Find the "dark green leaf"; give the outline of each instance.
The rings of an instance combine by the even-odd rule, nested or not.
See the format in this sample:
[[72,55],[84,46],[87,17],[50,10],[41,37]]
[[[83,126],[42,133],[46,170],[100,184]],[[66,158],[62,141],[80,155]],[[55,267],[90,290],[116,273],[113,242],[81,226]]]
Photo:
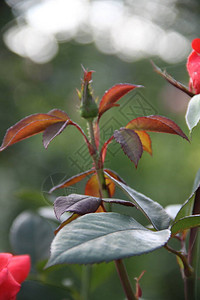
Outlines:
[[119,129],[121,130],[116,130],[114,133],[114,137],[116,141],[120,144],[124,152],[129,158],[130,160],[134,162],[135,166],[137,167],[138,162],[142,155],[143,151],[143,147],[140,139],[138,135],[133,130],[124,128]]
[[107,176],[111,178],[120,189],[126,194],[127,194],[131,201],[135,204],[137,208],[141,210],[143,214],[147,217],[155,228],[155,229],[160,230],[168,228],[170,223],[170,218],[169,216],[161,205],[148,197],[138,192],[126,185],[110,176],[109,174],[105,172]]
[[180,219],[172,225],[171,229],[172,235],[174,235],[187,229],[200,226],[200,215],[192,215],[190,216],[185,217],[181,219]]
[[98,208],[101,203],[101,199],[99,198],[83,195],[75,194],[71,194],[68,196],[61,196],[56,199],[54,203],[54,208],[56,216],[59,219],[64,212],[73,212],[77,214],[82,215],[89,213],[95,212]]
[[11,244],[13,249],[16,254],[28,254],[31,256],[32,266],[38,261],[46,259],[49,257],[49,253],[50,245],[54,235],[52,227],[46,220],[39,216],[30,212],[23,212],[15,219],[12,225],[10,234],[10,238]]
[[54,239],[51,246],[51,255],[47,265],[47,267],[58,264],[69,263],[88,264],[105,262],[141,254],[147,253],[163,246],[168,240],[170,236],[170,230],[164,230],[156,232],[147,229],[140,224],[131,217],[115,213],[99,213],[97,214],[87,214],[77,219],[60,230]]

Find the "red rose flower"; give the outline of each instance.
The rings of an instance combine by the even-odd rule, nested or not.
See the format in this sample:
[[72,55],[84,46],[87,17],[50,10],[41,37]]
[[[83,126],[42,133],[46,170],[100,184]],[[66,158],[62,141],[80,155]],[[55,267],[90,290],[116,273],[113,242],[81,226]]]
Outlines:
[[196,93],[194,94],[199,94],[200,92],[200,38],[197,38],[192,41],[192,48],[193,50],[189,56],[187,62],[187,68],[190,78],[189,85],[190,91]]
[[31,263],[30,262],[30,257],[27,255],[21,255],[13,256],[12,254],[8,253],[0,253],[0,300],[15,300],[16,296],[20,289],[21,285],[21,284],[26,278],[27,277],[30,270]]

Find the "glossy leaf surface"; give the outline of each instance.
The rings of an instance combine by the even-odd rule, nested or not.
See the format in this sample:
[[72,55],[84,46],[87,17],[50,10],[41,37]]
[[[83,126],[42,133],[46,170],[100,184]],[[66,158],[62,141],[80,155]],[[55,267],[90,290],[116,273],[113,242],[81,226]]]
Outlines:
[[68,179],[60,184],[53,187],[49,192],[49,193],[53,193],[52,192],[58,189],[65,188],[72,185],[77,183],[84,179],[86,177],[96,172],[94,171],[96,170],[91,169],[91,170],[86,171],[78,174]]
[[156,232],[148,230],[131,217],[115,213],[99,213],[97,214],[88,214],[81,217],[66,226],[60,230],[54,239],[51,246],[51,255],[47,265],[47,267],[58,264],[69,263],[88,264],[104,262],[108,262],[114,260],[141,254],[147,253],[163,246],[168,240],[170,236],[170,230],[164,230]]
[[128,123],[125,127],[126,128],[136,130],[142,130],[156,132],[160,132],[174,134],[178,135],[187,140],[188,140],[187,136],[185,135],[181,129],[176,123],[169,119],[165,117],[157,115],[153,115],[151,116],[139,117],[134,119]]
[[121,128],[120,130],[116,130],[114,133],[114,137],[116,141],[120,144],[124,152],[129,158],[130,160],[134,162],[135,166],[137,167],[138,162],[142,155],[143,151],[143,147],[140,139],[138,135],[133,130],[129,129]]
[[127,84],[118,84],[108,89],[110,90],[106,91],[101,100],[99,106],[99,118],[101,117],[103,113],[104,113],[111,108],[115,106],[119,106],[119,104],[116,104],[117,101],[126,94],[132,90],[138,87],[143,87],[139,85]]
[[178,233],[191,228],[200,226],[200,215],[191,215],[178,220],[177,222],[172,225],[171,229],[172,235],[176,235]]
[[109,175],[107,174],[123,192],[128,195],[129,198],[135,205],[150,221],[154,227],[155,229],[160,230],[168,228],[170,224],[170,218],[169,216],[161,205],[148,197],[138,192],[121,182],[113,178]]
[[200,94],[198,94],[191,98],[191,99],[188,105],[187,109],[186,116],[185,115],[187,125],[190,131],[191,132],[193,128],[197,125],[200,119]]
[[[8,129],[5,136],[2,144],[0,148],[0,152],[9,146],[10,146],[20,141],[30,137],[43,131],[48,127],[53,124],[61,122],[66,121],[68,118],[67,114],[59,110],[52,110],[50,113],[46,114],[37,114],[31,115],[21,120],[13,126]],[[54,114],[49,114],[52,113]]]

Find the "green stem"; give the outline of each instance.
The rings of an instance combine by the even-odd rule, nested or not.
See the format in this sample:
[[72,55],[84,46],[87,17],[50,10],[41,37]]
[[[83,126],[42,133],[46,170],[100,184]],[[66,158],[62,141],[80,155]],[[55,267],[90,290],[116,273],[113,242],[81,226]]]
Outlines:
[[[92,157],[98,180],[99,185],[99,189],[101,198],[106,197],[104,198],[108,198],[110,197],[109,192],[106,185],[105,178],[103,170],[103,164],[99,155],[96,145],[95,141],[93,123],[92,121],[88,121],[89,132],[90,136],[90,140],[94,150],[94,152],[92,155]],[[121,283],[128,300],[137,300],[132,289],[131,283],[130,283],[126,269],[124,264],[122,260],[118,259],[119,260],[115,260],[115,263],[118,274],[120,278]]]
[[82,283],[81,296],[81,300],[89,300],[90,288],[91,275],[92,271],[92,266],[90,265],[84,265],[82,268]]

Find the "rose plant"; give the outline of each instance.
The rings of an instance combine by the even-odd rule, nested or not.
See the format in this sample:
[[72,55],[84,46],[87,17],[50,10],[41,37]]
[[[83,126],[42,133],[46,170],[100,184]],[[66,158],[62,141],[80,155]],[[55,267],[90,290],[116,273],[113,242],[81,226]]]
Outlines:
[[[196,265],[194,259],[196,251],[195,244],[197,233],[197,228],[200,224],[200,176],[198,172],[191,196],[179,209],[173,216],[158,203],[128,186],[116,172],[105,167],[105,159],[108,147],[111,143],[116,142],[120,145],[123,151],[136,167],[144,151],[152,153],[151,139],[148,132],[159,132],[177,135],[188,141],[187,137],[181,129],[174,121],[160,115],[142,116],[131,120],[123,127],[115,131],[101,146],[100,135],[101,128],[100,124],[102,116],[111,108],[119,106],[118,102],[123,96],[137,88],[142,88],[142,86],[128,83],[117,84],[106,91],[98,105],[93,93],[91,84],[93,71],[84,70],[84,74],[80,91],[77,91],[80,99],[80,115],[88,124],[88,134],[63,111],[58,109],[54,109],[47,113],[39,113],[26,117],[8,129],[1,146],[0,151],[16,143],[39,133],[43,132],[43,144],[46,149],[50,142],[70,126],[74,126],[83,137],[93,162],[91,169],[70,178],[50,190],[50,194],[58,189],[64,188],[79,182],[85,178],[89,178],[86,183],[84,195],[74,194],[58,197],[54,203],[55,214],[59,221],[64,213],[70,213],[57,229],[51,245],[51,253],[46,268],[59,264],[70,264],[74,263],[90,265],[96,263],[114,261],[127,299],[139,299],[141,292],[139,281],[143,274],[136,280],[136,290],[135,294],[130,282],[122,259],[128,257],[144,254],[162,247],[176,255],[184,282],[186,300],[195,300]],[[176,87],[193,97],[189,104],[186,119],[190,130],[195,126],[191,121],[195,116],[197,125],[200,117],[200,113],[195,111],[192,102],[198,95],[193,94],[198,92],[199,84],[198,78],[192,57],[198,62],[197,55],[191,54],[188,60],[187,66],[190,76],[189,89],[153,64],[155,71],[165,78]],[[120,213],[112,212],[112,202],[124,206],[129,206],[130,210],[138,209],[148,220],[149,225],[145,226],[139,223],[133,218]],[[113,198],[116,185],[130,200]],[[173,239],[179,240],[181,249],[172,248],[168,243]],[[199,51],[199,40],[192,43],[195,53]]]
[[21,283],[25,280],[29,273],[31,264],[29,255],[17,255],[15,256],[9,253],[0,253],[0,300],[15,300],[16,296],[20,289],[21,285]]

